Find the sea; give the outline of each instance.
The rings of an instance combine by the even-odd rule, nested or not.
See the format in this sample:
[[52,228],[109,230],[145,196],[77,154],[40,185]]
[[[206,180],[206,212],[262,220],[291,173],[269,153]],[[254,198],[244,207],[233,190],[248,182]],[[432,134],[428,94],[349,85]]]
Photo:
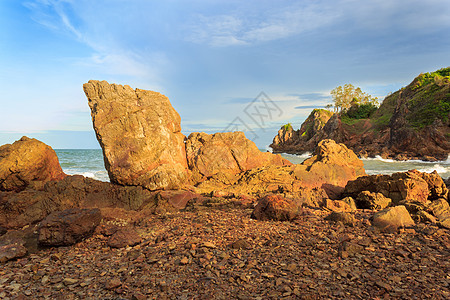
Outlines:
[[[61,165],[64,172],[69,175],[75,175],[77,174],[103,181],[109,181],[108,174],[104,166],[103,155],[101,149],[55,149]],[[397,172],[401,172],[416,169],[422,172],[432,172],[435,170],[440,174],[442,178],[446,179],[450,177],[450,158],[444,161],[433,162],[429,162],[417,160],[401,161],[397,161],[389,159],[384,159],[378,156],[374,158],[364,158],[362,159],[366,173],[370,175],[377,174],[391,174]],[[295,164],[299,164],[312,155],[309,152],[301,155],[280,154],[285,158]]]

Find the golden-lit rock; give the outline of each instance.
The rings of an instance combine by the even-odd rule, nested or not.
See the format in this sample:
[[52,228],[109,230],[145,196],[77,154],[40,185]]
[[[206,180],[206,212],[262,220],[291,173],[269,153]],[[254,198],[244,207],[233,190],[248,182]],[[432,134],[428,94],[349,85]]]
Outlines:
[[180,116],[175,110],[166,96],[156,92],[138,89],[133,90],[129,85],[110,84],[105,81],[97,81],[91,80],[82,86],[89,101],[94,128],[98,140],[103,150],[105,165],[112,183],[135,186],[142,186],[150,190],[179,188],[186,184],[189,177],[187,165],[184,140],[185,136],[181,133]]
[[41,183],[49,181],[62,179],[66,176],[63,172],[59,163],[58,158],[54,150],[49,146],[35,139],[31,139],[25,136],[12,144],[7,144],[0,147],[0,190],[5,191],[19,191],[24,189],[31,184],[40,182]]

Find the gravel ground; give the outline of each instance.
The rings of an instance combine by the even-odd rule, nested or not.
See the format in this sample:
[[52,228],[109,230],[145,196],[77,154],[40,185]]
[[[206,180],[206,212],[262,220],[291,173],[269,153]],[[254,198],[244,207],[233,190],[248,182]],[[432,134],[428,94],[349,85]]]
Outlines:
[[449,230],[432,225],[419,224],[412,228],[407,228],[395,233],[382,233],[370,226],[371,211],[357,211],[356,220],[354,227],[323,220],[328,213],[322,210],[305,208],[300,216],[292,222],[258,221],[250,219],[251,209],[219,208],[203,207],[166,215],[152,215],[134,224],[129,224],[142,236],[142,242],[136,246],[117,249],[108,247],[104,228],[115,225],[105,224],[90,238],[71,247],[47,248],[21,259],[3,264],[0,270],[0,299],[7,299],[366,299],[450,299],[450,247]]

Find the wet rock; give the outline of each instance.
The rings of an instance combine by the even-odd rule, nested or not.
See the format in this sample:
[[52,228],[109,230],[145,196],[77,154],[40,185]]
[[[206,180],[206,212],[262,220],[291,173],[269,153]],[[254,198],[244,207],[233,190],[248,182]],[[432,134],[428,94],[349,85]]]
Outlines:
[[389,231],[392,230],[397,230],[398,228],[411,226],[415,225],[415,224],[405,206],[402,205],[398,206],[387,208],[376,213],[373,216],[372,224],[376,227],[381,228],[379,229]]
[[268,220],[285,221],[289,221],[295,218],[299,213],[301,208],[297,206],[295,202],[291,200],[285,198],[280,195],[267,195],[259,200],[255,208],[252,213],[251,217],[258,220],[264,221]]
[[74,244],[92,235],[95,229],[100,223],[102,217],[99,209],[68,209],[60,212],[55,212],[51,214],[43,221],[41,223],[38,231],[39,233],[38,241],[40,245],[49,246],[62,246]]
[[108,240],[108,245],[113,248],[123,248],[129,246],[134,246],[140,243],[142,240],[141,236],[137,233],[135,229],[127,227],[123,228],[119,228],[114,234],[112,234]]
[[365,209],[369,209],[376,210],[383,209],[387,207],[391,204],[391,199],[387,198],[382,194],[380,193],[375,193],[367,191],[362,191],[358,196],[356,200],[356,205],[358,208]]
[[134,90],[127,85],[109,84],[105,81],[97,81],[91,80],[83,85],[84,91],[88,99],[96,135],[103,150],[105,163],[111,182],[123,185],[142,186],[150,190],[165,189],[174,189],[184,186],[189,178],[184,141],[185,137],[181,132],[180,117],[171,104],[168,98],[161,94],[156,92],[138,89]]
[[31,139],[25,136],[12,144],[0,145],[0,191],[21,191],[31,184],[35,185],[44,183],[48,181],[64,179],[65,175],[62,170],[56,154],[52,148],[45,144],[35,139]]

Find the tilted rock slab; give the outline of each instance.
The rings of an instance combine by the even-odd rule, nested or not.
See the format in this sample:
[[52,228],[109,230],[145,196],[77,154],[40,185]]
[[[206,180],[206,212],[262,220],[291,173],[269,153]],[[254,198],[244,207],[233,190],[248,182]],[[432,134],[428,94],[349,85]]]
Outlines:
[[175,189],[184,185],[189,177],[188,173],[184,140],[185,136],[181,132],[181,119],[166,96],[156,92],[138,89],[133,90],[130,86],[126,85],[109,84],[108,82],[91,80],[82,86],[89,101],[94,128],[98,140],[103,150],[105,165],[112,183],[141,186],[151,190],[164,189]]
[[40,141],[25,136],[12,144],[0,145],[0,191],[20,191],[24,189],[30,184],[38,182],[44,182],[63,179],[66,176],[63,172],[59,163],[58,158],[55,152],[51,147]]

